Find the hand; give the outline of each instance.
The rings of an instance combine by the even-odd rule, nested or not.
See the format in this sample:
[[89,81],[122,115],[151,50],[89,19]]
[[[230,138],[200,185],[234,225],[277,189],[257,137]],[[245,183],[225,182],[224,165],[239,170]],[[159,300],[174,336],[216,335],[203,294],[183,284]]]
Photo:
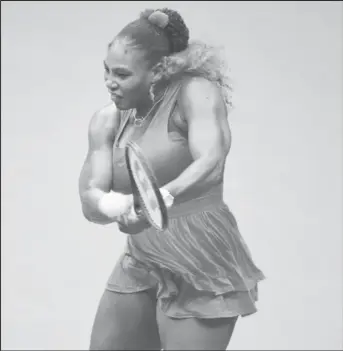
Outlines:
[[118,222],[119,228],[121,232],[132,235],[137,234],[150,227],[151,227],[150,223],[148,221],[145,217],[143,213],[139,213],[137,214],[134,208],[133,204],[132,204],[128,212],[120,216],[117,222]]
[[[145,217],[143,213],[137,214],[134,208],[133,202],[132,200],[129,210],[125,213],[119,217],[118,221],[119,228],[121,232],[132,235],[137,234],[152,226]],[[169,191],[164,188],[160,188],[160,191],[167,208],[170,208],[173,204],[174,198]]]

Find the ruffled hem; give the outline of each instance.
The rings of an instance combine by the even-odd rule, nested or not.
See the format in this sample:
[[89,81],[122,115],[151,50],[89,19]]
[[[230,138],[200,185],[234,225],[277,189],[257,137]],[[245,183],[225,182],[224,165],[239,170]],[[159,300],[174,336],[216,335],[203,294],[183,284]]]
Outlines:
[[246,290],[235,290],[226,283],[226,290],[224,285],[215,287],[213,284],[210,290],[203,286],[199,289],[189,280],[185,279],[170,272],[165,272],[150,269],[130,255],[124,254],[117,264],[108,281],[106,289],[111,291],[123,293],[133,293],[151,289],[156,289],[156,295],[160,309],[168,316],[174,318],[226,318],[238,316],[244,317],[253,314],[257,312],[256,303],[258,300],[258,282],[265,277],[256,277],[255,281],[251,280],[252,287]]
[[162,311],[167,315],[174,318],[188,318],[192,317],[207,318],[245,316],[256,312],[257,284],[266,278],[253,262],[250,252],[238,229],[235,218],[221,198],[221,192],[219,188],[206,197],[196,199],[178,206],[171,215],[167,230],[161,233],[151,228],[137,235],[128,237],[127,249],[117,264],[108,282],[107,289],[114,291],[130,293],[155,288],[158,303]]

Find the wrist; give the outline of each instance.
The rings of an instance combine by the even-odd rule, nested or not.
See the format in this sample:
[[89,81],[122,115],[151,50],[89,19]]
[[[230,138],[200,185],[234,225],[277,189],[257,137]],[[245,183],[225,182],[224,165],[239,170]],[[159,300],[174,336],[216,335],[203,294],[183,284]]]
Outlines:
[[174,197],[170,192],[169,190],[165,188],[161,188],[160,191],[162,195],[164,201],[167,208],[169,208],[173,205],[174,201]]

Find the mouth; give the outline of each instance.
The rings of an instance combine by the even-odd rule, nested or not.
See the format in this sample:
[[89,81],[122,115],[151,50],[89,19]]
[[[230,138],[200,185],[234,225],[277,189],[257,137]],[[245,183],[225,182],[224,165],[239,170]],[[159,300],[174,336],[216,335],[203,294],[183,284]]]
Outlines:
[[120,99],[123,97],[121,96],[116,93],[109,90],[109,92],[111,96],[112,99]]

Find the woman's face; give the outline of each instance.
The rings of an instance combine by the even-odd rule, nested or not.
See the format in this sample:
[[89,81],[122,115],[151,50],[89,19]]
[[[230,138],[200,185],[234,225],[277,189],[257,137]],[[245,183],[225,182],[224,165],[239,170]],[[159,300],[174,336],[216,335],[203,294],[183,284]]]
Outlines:
[[125,110],[133,108],[137,108],[149,104],[149,91],[153,75],[145,59],[142,51],[134,47],[124,38],[122,39],[115,39],[111,46],[109,48],[104,63],[105,72],[104,74],[105,84],[109,91],[112,100],[120,110]]

